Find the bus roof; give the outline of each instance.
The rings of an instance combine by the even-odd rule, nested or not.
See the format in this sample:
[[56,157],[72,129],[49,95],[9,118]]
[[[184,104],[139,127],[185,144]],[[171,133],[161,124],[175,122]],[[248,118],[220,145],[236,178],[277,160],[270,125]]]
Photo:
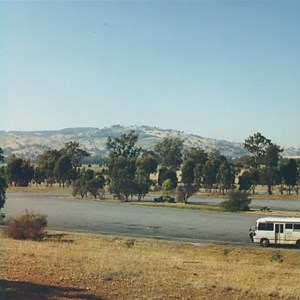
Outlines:
[[300,218],[298,217],[265,217],[257,220],[256,222],[266,223],[267,222],[271,222],[288,223],[300,223]]

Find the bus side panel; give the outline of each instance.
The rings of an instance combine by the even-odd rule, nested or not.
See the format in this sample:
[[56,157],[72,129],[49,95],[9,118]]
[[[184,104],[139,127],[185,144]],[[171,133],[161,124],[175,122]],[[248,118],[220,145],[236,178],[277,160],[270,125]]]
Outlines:
[[255,233],[255,235],[253,239],[254,243],[260,243],[262,239],[268,239],[271,245],[275,243],[275,235],[274,231],[268,231],[260,230],[256,230]]

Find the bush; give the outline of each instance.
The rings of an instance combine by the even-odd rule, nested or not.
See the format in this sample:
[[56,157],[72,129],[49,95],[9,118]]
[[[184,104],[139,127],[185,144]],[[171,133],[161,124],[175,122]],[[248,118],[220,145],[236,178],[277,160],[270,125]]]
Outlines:
[[46,225],[47,227],[47,220],[45,215],[36,214],[32,212],[25,211],[25,213],[16,218],[10,217],[8,221],[8,236],[11,238],[21,240],[30,240],[39,241],[43,239],[46,235],[45,230]]
[[270,259],[271,262],[278,262],[282,263],[284,259],[283,255],[281,251],[277,251],[273,253]]
[[251,199],[248,198],[248,194],[244,192],[238,191],[233,191],[228,194],[228,200],[221,202],[221,206],[227,211],[235,212],[238,211],[248,211],[249,209],[249,204],[251,203]]

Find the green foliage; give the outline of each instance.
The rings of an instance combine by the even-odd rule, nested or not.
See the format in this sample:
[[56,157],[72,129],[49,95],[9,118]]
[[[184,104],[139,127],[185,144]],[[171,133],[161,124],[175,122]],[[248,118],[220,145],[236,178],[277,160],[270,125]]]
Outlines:
[[253,163],[253,167],[259,169],[261,182],[262,184],[267,185],[268,193],[269,195],[272,194],[272,188],[274,184],[279,183],[280,180],[279,175],[278,163],[280,158],[280,154],[283,150],[277,145],[272,143],[270,139],[265,138],[262,134],[258,132],[246,139],[244,143],[244,147],[252,154],[254,158]]
[[7,180],[9,184],[12,184],[16,186],[28,186],[28,185],[33,178],[34,173],[34,169],[33,167],[28,160],[16,157],[15,155],[12,155],[7,164]]
[[108,137],[107,144],[107,148],[109,151],[109,157],[110,159],[115,157],[132,158],[137,158],[141,152],[141,148],[136,147],[137,139],[138,141],[138,135],[134,132],[136,131],[131,131],[127,134],[124,134],[119,137],[121,138],[115,137],[116,138]]
[[170,180],[172,179],[166,179],[162,184],[161,191],[162,189],[163,196],[169,196],[171,191],[175,188],[172,181]]
[[251,136],[248,137],[244,142],[244,146],[254,157],[254,166],[258,166],[260,163],[260,159],[264,156],[266,152],[266,148],[271,144],[271,140],[264,137],[259,131]]
[[291,190],[297,183],[298,177],[299,177],[296,160],[292,159],[290,159],[288,160],[283,162],[280,167],[280,171],[282,180],[288,187],[288,193],[291,194]]
[[96,172],[91,169],[88,169],[82,168],[80,172],[80,174],[79,178],[74,181],[72,185],[73,190],[72,194],[74,197],[78,195],[79,194],[82,198],[87,196],[89,192],[95,199],[102,193],[101,189],[102,190],[105,184],[105,179],[102,173]]
[[108,169],[107,173],[109,177],[109,187],[111,192],[119,199],[125,199],[126,201],[131,197],[135,195],[137,196],[139,200],[146,194],[148,193],[152,182],[150,179],[150,174],[156,172],[157,164],[156,158],[152,153],[145,151],[141,148],[136,147],[136,144],[138,137],[133,130],[127,134],[123,134],[120,138],[114,137],[116,138],[108,137],[107,147],[109,151],[109,156],[107,161]]
[[247,193],[239,191],[233,191],[228,194],[228,200],[221,202],[221,208],[222,206],[225,210],[226,211],[234,212],[239,211],[248,211],[249,209],[249,204],[251,203],[251,199],[249,198]]
[[226,163],[227,161],[226,157],[222,155],[217,151],[210,153],[209,157],[205,164],[203,168],[203,184],[210,189],[212,189],[212,187],[218,183],[218,174],[220,170],[222,163]]
[[86,183],[87,187],[87,191],[96,199],[100,194],[101,193],[100,190],[102,190],[105,184],[105,179],[103,175],[101,174],[95,174],[95,175],[92,179],[87,181]]
[[183,140],[177,137],[166,137],[159,143],[155,146],[155,151],[157,155],[160,164],[164,166],[165,167],[175,170],[179,169],[180,166],[182,162],[182,160]]
[[83,159],[89,155],[86,151],[79,148],[79,143],[75,142],[67,142],[64,147],[59,150],[48,150],[43,153],[37,157],[36,161],[35,174],[35,180],[38,184],[45,180],[51,185],[55,182],[64,185],[66,181],[69,183],[77,179],[78,176],[77,169]]
[[178,180],[176,172],[172,169],[165,167],[163,167],[159,169],[158,179],[158,183],[161,187],[163,183],[165,180],[170,179],[174,188],[176,188],[178,183]]
[[10,217],[8,221],[8,226],[7,231],[10,238],[22,240],[27,240],[42,241],[46,234],[45,229],[47,225],[47,219],[45,215],[38,214],[31,212],[26,211],[24,214],[19,216],[20,217],[14,218]]
[[239,175],[239,190],[246,192],[251,190],[254,192],[255,187],[259,182],[259,171],[258,173],[257,169],[252,169],[250,170],[244,171],[240,177]]
[[75,168],[79,167],[81,163],[81,162],[84,158],[89,156],[90,154],[84,150],[80,148],[80,144],[77,142],[72,141],[65,143],[65,146],[58,152],[60,152],[60,156],[67,156],[71,162],[72,167]]

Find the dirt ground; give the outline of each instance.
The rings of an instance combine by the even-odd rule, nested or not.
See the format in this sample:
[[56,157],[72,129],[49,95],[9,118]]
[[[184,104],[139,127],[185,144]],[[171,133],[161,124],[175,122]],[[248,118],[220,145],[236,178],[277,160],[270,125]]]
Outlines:
[[252,247],[248,248],[234,246],[200,245],[142,239],[135,239],[123,237],[79,234],[60,232],[49,232],[47,238],[43,242],[21,241],[8,239],[2,226],[0,233],[0,299],[32,300],[51,299],[195,299],[300,299],[300,291],[298,273],[300,265],[299,252],[293,249],[263,249],[259,247]]

